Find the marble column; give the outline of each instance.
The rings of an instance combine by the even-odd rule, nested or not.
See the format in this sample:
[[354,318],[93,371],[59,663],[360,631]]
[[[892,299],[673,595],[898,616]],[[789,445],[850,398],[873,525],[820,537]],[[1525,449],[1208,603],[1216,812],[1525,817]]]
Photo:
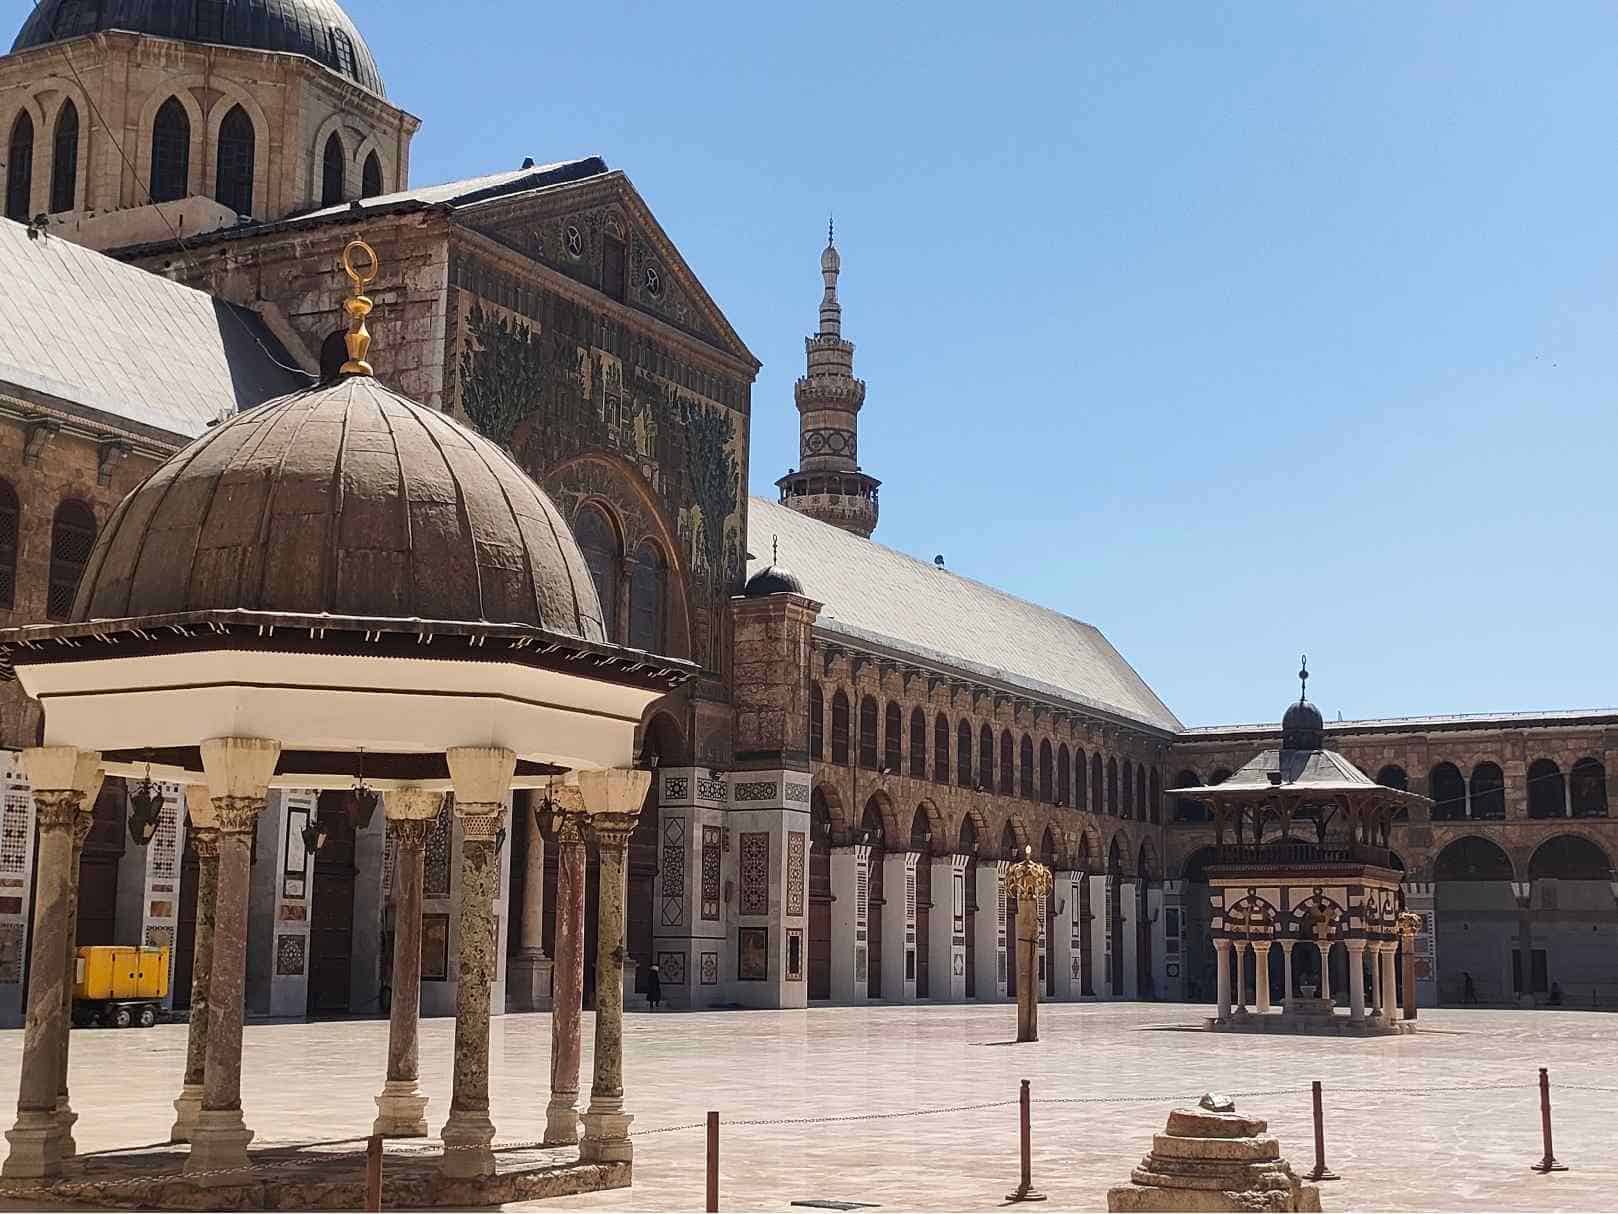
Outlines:
[[426,839],[443,806],[443,794],[418,788],[403,788],[383,793],[387,829],[394,843],[394,940],[386,1081],[375,1100],[378,1111],[371,1133],[386,1137],[424,1137],[429,1133],[425,1116],[428,1099],[419,1089],[419,1043],[424,853]]
[[1235,984],[1234,1001],[1236,1013],[1245,1014],[1247,1009],[1245,974],[1245,956],[1248,946],[1248,941],[1237,939],[1234,943],[1234,980]]
[[1042,899],[1025,896],[1018,898],[1015,929],[1017,972],[1017,1042],[1034,1042],[1038,1040],[1038,1014],[1039,992],[1037,955],[1040,931],[1039,919]]
[[198,880],[186,1059],[181,1092],[174,1102],[176,1117],[170,1135],[170,1142],[188,1142],[202,1105],[209,1020],[208,999],[217,890],[219,849],[217,828],[198,824],[213,820],[206,785],[188,785],[186,791],[192,845],[198,857]]
[[1228,939],[1216,938],[1214,942],[1216,956],[1217,1016],[1218,1021],[1223,1022],[1229,1020],[1231,1012],[1231,943]]
[[240,1094],[251,849],[257,819],[264,807],[280,749],[279,742],[255,738],[223,738],[204,741],[200,749],[208,786],[210,819],[198,825],[216,828],[219,854],[209,987],[202,1106],[191,1129],[184,1172],[206,1186],[243,1183],[239,1172],[251,1168],[246,1149],[254,1134],[244,1124]]
[[93,807],[99,792],[99,781],[96,788],[87,792],[74,822],[72,856],[68,871],[65,979],[62,990],[63,1004],[63,1028],[61,1040],[57,1116],[64,1128],[63,1157],[76,1156],[76,1145],[71,1129],[78,1119],[71,1107],[68,1077],[69,1057],[72,1039],[72,1002],[77,970],[77,926],[83,846],[93,826]]
[[23,751],[23,763],[34,791],[37,843],[34,895],[35,914],[29,961],[29,989],[25,1021],[16,1124],[6,1135],[11,1148],[0,1174],[7,1180],[58,1177],[71,1133],[58,1114],[62,1060],[69,1023],[63,988],[71,988],[73,975],[66,967],[69,921],[69,871],[74,851],[74,827],[88,797],[100,788],[99,755],[69,747],[39,747]]
[[577,808],[560,810],[554,818],[557,859],[555,950],[553,982],[550,1091],[544,1140],[547,1145],[575,1144],[579,1139],[578,1103],[580,1079],[586,877],[585,816]]
[[1325,940],[1316,942],[1320,965],[1320,984],[1318,996],[1329,1004],[1333,1002],[1330,984],[1329,963],[1330,952],[1332,947],[1331,942]]
[[583,1128],[580,1155],[582,1162],[630,1162],[634,1153],[628,1129],[633,1117],[624,1112],[622,1051],[623,967],[625,952],[626,849],[650,783],[650,772],[622,769],[580,772],[578,779],[600,858],[593,1078],[590,1105],[581,1118]]
[[461,881],[458,924],[457,981],[451,1106],[441,1136],[445,1147],[440,1168],[445,1177],[470,1178],[492,1175],[496,1167],[491,1146],[495,1130],[489,1115],[489,1050],[491,987],[496,973],[494,905],[499,886],[499,860],[495,845],[515,769],[516,755],[510,750],[491,747],[459,747],[446,752],[456,801],[454,808],[462,828]]
[[1280,942],[1283,959],[1283,980],[1284,990],[1282,1003],[1284,1009],[1291,1004],[1294,989],[1292,963],[1292,950],[1295,942],[1287,939]]
[[1365,984],[1364,953],[1365,943],[1362,939],[1345,941],[1348,952],[1348,964],[1349,997],[1351,1018],[1357,1021],[1363,1019],[1365,1014],[1364,988]]
[[1371,1018],[1378,1020],[1384,1019],[1385,1008],[1383,986],[1383,969],[1381,963],[1381,946],[1379,942],[1372,942],[1367,946],[1371,964],[1372,994]]
[[553,991],[553,965],[543,947],[543,929],[545,840],[535,808],[541,794],[536,791],[527,798],[519,798],[517,806],[529,801],[520,811],[522,823],[513,822],[513,835],[519,827],[524,830],[526,841],[525,864],[518,923],[519,947],[508,968],[508,1006],[521,1011],[538,1011],[550,1008]]
[[1389,943],[1383,945],[1380,955],[1383,977],[1382,982],[1383,1016],[1385,1022],[1391,1027],[1398,1019],[1397,981],[1395,971],[1395,945]]
[[1269,956],[1271,945],[1269,941],[1254,942],[1255,964],[1255,1011],[1263,1015],[1271,1010],[1269,974]]

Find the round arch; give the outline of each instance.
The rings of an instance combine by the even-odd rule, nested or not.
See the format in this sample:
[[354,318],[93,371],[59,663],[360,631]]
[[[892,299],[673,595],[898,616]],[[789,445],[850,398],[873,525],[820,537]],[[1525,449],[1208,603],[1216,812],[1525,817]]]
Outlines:
[[1505,851],[1492,841],[1477,835],[1464,835],[1446,844],[1433,860],[1433,877],[1435,881],[1512,881],[1515,875],[1511,860]]
[[[923,798],[918,803],[910,822],[910,839],[911,849],[931,853],[944,849],[948,837],[943,817],[934,803],[929,799]],[[924,835],[923,846],[917,847],[917,839]]]
[[1025,849],[1031,845],[1030,835],[1026,825],[1017,814],[1012,813],[1005,819],[999,836],[999,840],[1003,849],[1007,833],[1009,831],[1016,854],[1004,857],[1013,860],[1022,858],[1025,854]]
[[1181,878],[1188,882],[1199,884],[1207,884],[1207,867],[1217,862],[1217,848],[1211,845],[1196,849],[1183,859],[1180,865]]
[[956,835],[960,852],[969,856],[976,856],[983,846],[985,841],[991,838],[987,822],[980,809],[975,806],[969,806],[963,814]]
[[903,850],[908,843],[908,831],[903,830],[899,822],[893,801],[885,791],[877,790],[870,795],[863,809],[859,828],[861,832],[879,831],[879,837],[871,842],[880,841],[884,851]]
[[1042,833],[1039,848],[1039,858],[1041,862],[1051,868],[1053,872],[1065,869],[1064,861],[1065,855],[1063,841],[1053,826],[1047,826]]
[[1614,875],[1611,859],[1605,848],[1584,834],[1562,833],[1544,840],[1534,850],[1528,864],[1528,877],[1533,880],[1547,879],[1609,882]]
[[640,731],[641,739],[638,751],[644,764],[655,757],[658,766],[682,767],[690,765],[690,754],[685,742],[684,733],[670,712],[655,702],[644,716]]
[[1160,880],[1162,876],[1155,847],[1152,841],[1149,837],[1143,841],[1139,849],[1136,868],[1137,874],[1143,881],[1153,881]]
[[813,788],[811,798],[811,813],[823,812],[829,822],[832,836],[838,839],[847,839],[852,835],[853,827],[841,796],[836,787],[829,783],[816,783]]

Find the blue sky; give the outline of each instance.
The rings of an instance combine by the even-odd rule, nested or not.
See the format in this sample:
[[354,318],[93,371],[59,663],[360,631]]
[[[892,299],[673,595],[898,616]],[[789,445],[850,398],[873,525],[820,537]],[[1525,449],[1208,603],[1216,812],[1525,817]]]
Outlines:
[[1309,651],[1317,700],[1329,717],[1600,706],[1617,702],[1613,480],[1618,372],[1618,12],[1609,5],[958,4],[670,5],[347,0],[382,63],[392,98],[425,119],[412,162],[416,183],[597,152],[628,174],[764,366],[753,395],[752,490],[765,495],[797,455],[791,391],[818,300],[817,258],[828,210],[838,220],[846,323],[868,391],[860,438],[864,466],[884,481],[880,540],[1097,624],[1188,724],[1274,719],[1294,687],[1298,653]]

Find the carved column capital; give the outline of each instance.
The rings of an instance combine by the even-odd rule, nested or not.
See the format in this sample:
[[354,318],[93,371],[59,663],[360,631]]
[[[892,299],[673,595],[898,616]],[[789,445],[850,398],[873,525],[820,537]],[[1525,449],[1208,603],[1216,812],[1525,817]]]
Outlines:
[[503,802],[464,802],[457,800],[453,809],[463,828],[463,838],[467,841],[493,843],[504,821],[505,807]]
[[610,812],[588,814],[588,826],[599,847],[620,852],[625,849],[639,819],[639,813],[617,813]]
[[68,831],[76,826],[83,795],[76,789],[36,789],[33,793],[36,809],[36,817],[38,828],[43,831]]
[[217,827],[193,826],[191,833],[192,845],[200,862],[217,861],[219,854],[219,833]]
[[75,848],[81,849],[93,827],[94,821],[93,808],[85,806],[81,799],[78,811],[73,822],[73,836]]
[[386,825],[388,836],[393,839],[396,846],[404,850],[419,851],[424,849],[425,843],[433,825],[432,819],[399,818],[387,818]]
[[574,845],[581,846],[585,843],[588,814],[576,811],[558,811],[551,816],[556,842],[562,846]]
[[250,834],[254,829],[257,818],[264,805],[264,797],[259,794],[212,796],[211,800],[219,835]]

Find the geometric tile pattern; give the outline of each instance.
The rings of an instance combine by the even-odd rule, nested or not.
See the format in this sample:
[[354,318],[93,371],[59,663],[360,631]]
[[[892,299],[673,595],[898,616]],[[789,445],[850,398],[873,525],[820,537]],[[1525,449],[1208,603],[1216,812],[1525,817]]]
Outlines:
[[740,898],[739,913],[743,915],[767,915],[769,910],[770,876],[768,832],[742,832],[740,836],[739,883]]

